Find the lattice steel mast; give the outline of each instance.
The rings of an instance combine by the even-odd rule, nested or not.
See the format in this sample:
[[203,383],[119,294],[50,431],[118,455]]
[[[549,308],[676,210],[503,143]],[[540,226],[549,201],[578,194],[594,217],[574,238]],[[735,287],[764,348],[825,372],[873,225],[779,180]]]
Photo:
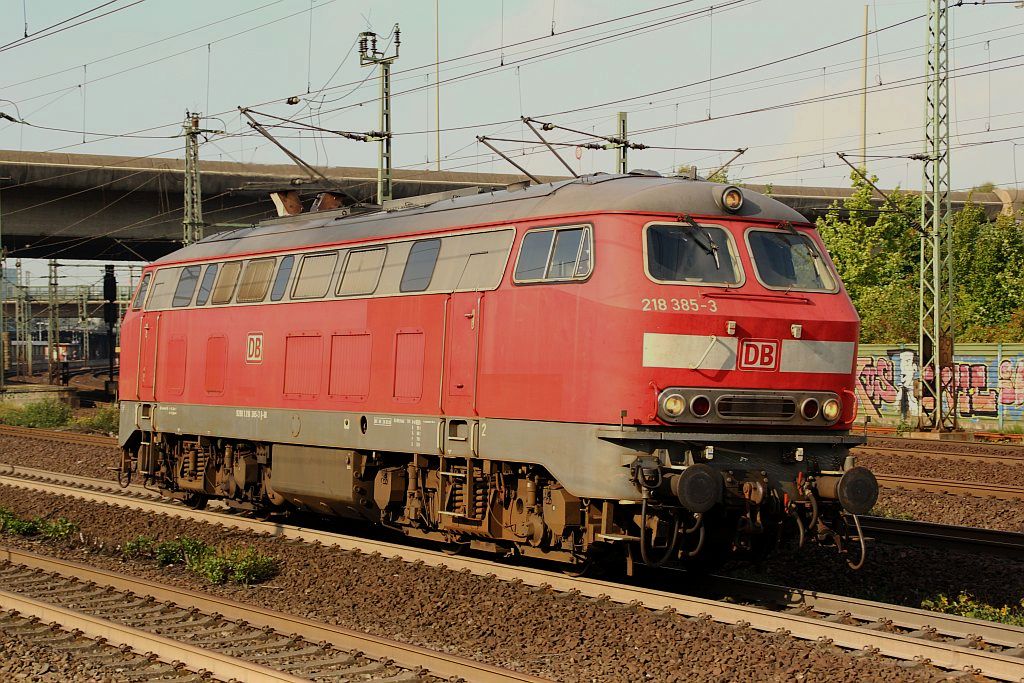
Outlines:
[[919,429],[949,431],[957,428],[956,403],[958,399],[954,358],[952,226],[949,198],[950,182],[948,66],[948,0],[927,0],[927,70],[924,163],[922,190],[921,223],[923,230],[920,246],[920,324],[919,351],[921,380]]

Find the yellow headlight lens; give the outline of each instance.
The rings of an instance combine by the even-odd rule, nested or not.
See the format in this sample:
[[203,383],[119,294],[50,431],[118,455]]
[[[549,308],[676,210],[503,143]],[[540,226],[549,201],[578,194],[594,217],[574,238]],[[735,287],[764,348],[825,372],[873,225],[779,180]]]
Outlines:
[[735,187],[728,187],[723,191],[722,198],[722,204],[725,209],[732,212],[738,211],[741,207],[743,203],[743,196],[741,190]]
[[684,398],[677,394],[672,394],[665,398],[663,402],[663,409],[666,415],[673,417],[677,417],[685,411],[686,403]]
[[841,405],[837,399],[827,399],[822,406],[822,414],[827,421],[834,421],[839,418],[841,411]]

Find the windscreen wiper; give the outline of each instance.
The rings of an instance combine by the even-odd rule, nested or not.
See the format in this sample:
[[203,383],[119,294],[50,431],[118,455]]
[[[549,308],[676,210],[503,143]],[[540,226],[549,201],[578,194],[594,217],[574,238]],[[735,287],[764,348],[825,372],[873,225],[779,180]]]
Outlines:
[[779,227],[785,230],[798,239],[807,251],[808,255],[814,259],[820,258],[815,248],[813,248],[809,239],[806,235],[797,231],[795,227],[788,221],[783,221],[779,223]]
[[704,250],[708,254],[713,256],[716,265],[716,269],[721,269],[718,245],[714,242],[707,230],[704,234],[707,236],[707,243],[703,242],[701,235],[701,228],[689,215],[681,217],[680,221],[692,230],[694,234],[694,242]]

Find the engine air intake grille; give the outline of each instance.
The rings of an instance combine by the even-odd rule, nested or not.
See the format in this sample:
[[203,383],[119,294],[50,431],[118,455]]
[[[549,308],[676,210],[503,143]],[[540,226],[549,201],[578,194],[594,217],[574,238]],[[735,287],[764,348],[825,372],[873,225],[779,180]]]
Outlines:
[[717,409],[721,417],[725,418],[746,419],[789,419],[796,413],[796,402],[790,398],[771,395],[755,395],[725,395],[720,397],[717,402]]

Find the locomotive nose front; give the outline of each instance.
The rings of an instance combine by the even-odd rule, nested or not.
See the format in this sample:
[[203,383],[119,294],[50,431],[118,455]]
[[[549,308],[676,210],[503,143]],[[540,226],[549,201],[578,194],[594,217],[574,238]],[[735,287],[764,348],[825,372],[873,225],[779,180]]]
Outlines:
[[847,537],[844,514],[864,515],[878,499],[878,481],[850,455],[850,447],[864,440],[849,433],[857,408],[853,385],[859,320],[813,227],[738,220],[693,221],[688,219],[675,223],[649,223],[644,230],[647,277],[656,283],[659,296],[644,300],[644,311],[654,314],[644,320],[643,365],[649,379],[652,427],[662,432],[661,447],[655,450],[659,472],[648,495],[668,505],[678,505],[703,523],[710,517],[733,530],[735,547],[756,548],[790,517],[800,530],[829,528]]

